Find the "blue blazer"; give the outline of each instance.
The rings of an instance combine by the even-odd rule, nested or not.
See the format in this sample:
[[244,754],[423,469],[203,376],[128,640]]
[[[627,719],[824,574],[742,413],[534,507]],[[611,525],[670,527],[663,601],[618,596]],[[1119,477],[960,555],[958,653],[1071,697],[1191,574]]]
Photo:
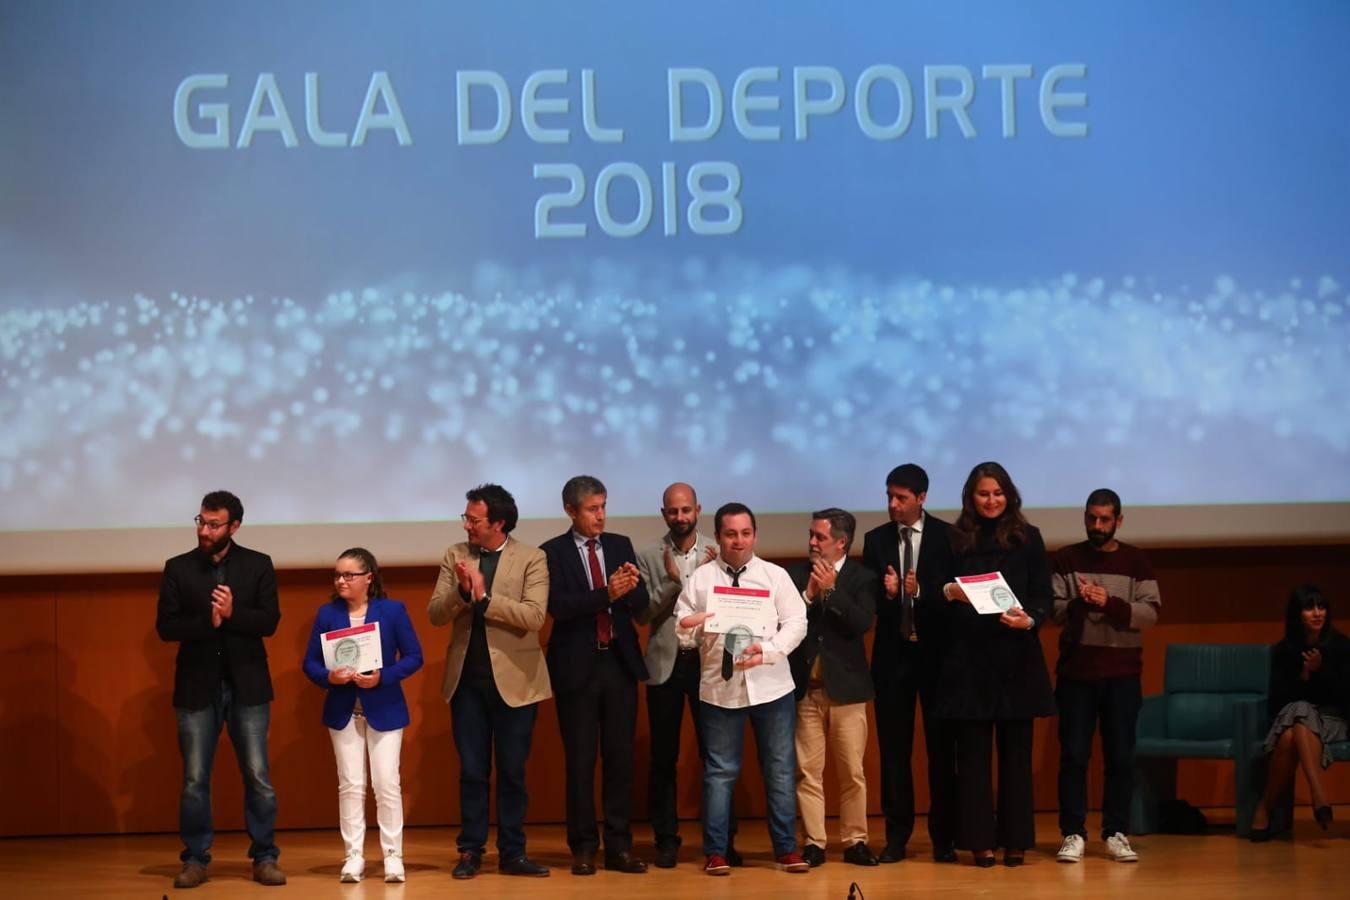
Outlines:
[[332,630],[350,627],[351,621],[345,603],[327,602],[318,609],[303,663],[304,672],[315,684],[327,689],[322,718],[325,725],[333,729],[344,729],[351,718],[358,696],[369,725],[379,731],[389,731],[407,727],[410,715],[400,683],[423,665],[422,651],[404,604],[388,597],[369,600],[365,623],[380,622],[383,667],[379,684],[371,689],[358,688],[353,682],[337,686],[329,683],[321,647],[321,634]]

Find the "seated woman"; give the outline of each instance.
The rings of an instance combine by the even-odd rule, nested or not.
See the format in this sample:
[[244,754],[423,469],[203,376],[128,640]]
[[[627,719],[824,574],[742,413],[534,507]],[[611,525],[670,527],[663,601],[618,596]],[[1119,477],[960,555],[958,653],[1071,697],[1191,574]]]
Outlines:
[[[367,757],[375,794],[386,882],[404,882],[405,870],[402,859],[403,810],[399,766],[403,729],[409,724],[409,713],[400,683],[423,665],[422,652],[404,604],[386,597],[376,559],[367,549],[353,548],[340,554],[333,573],[334,591],[330,601],[318,609],[303,663],[304,674],[327,691],[322,718],[329,728],[337,763],[340,829],[347,853],[339,880],[358,883],[364,875],[365,802]],[[335,653],[334,668],[326,667],[322,644],[326,632],[379,622],[381,668],[361,673],[350,664],[358,650],[354,643],[342,645]]]
[[1264,745],[1270,755],[1267,784],[1263,800],[1254,815],[1250,839],[1256,843],[1271,839],[1271,811],[1293,786],[1296,770],[1301,768],[1308,783],[1316,821],[1325,831],[1332,821],[1332,811],[1319,773],[1333,761],[1326,744],[1347,739],[1346,711],[1350,693],[1350,640],[1332,627],[1331,609],[1324,595],[1313,585],[1305,585],[1292,592],[1286,610],[1284,638],[1273,647],[1269,708],[1277,713]]

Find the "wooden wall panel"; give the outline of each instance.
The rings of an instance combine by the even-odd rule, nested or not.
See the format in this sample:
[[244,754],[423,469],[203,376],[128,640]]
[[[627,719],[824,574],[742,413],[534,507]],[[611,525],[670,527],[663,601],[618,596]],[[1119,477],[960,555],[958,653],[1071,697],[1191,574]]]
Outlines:
[[[159,573],[0,578],[0,600],[8,626],[0,636],[0,653],[19,662],[16,676],[0,681],[0,730],[10,765],[0,772],[0,834],[175,831],[181,770],[171,698],[174,646],[159,641],[153,629]],[[1163,589],[1164,620],[1145,637],[1145,693],[1161,690],[1165,649],[1169,642],[1271,642],[1278,636],[1285,597],[1292,586],[1308,580],[1330,585],[1350,582],[1350,547],[1280,547],[1159,550],[1151,554]],[[316,609],[329,597],[328,569],[280,572],[282,619],[277,634],[266,642],[277,696],[271,710],[271,767],[279,797],[279,826],[334,828],[336,820],[336,779],[329,737],[319,718],[323,692],[304,678],[299,665]],[[430,626],[425,607],[437,574],[434,565],[386,571],[387,592],[407,604],[426,656],[424,669],[405,684],[412,720],[404,744],[402,771],[408,824],[444,824],[458,821],[458,768],[447,707],[439,693],[450,630]],[[553,702],[541,705],[528,774],[531,820],[557,822],[564,818],[562,749]],[[1181,766],[1181,793],[1201,807],[1232,804],[1231,764],[1194,761]],[[232,749],[223,737],[215,766],[214,803],[218,829],[242,828],[242,793]],[[1040,809],[1055,809],[1058,747],[1054,719],[1037,722],[1035,750],[1036,801]],[[684,817],[698,817],[700,774],[692,726],[686,720],[681,749],[680,809]],[[752,741],[747,740],[747,759],[735,801],[742,816],[763,815],[763,793]],[[640,689],[634,806],[637,820],[645,819],[648,746],[644,690]],[[1350,802],[1350,766],[1335,766],[1327,777],[1335,802]],[[921,726],[913,760],[919,808],[928,803]],[[874,737],[868,751],[869,810],[879,813],[877,749]],[[1089,778],[1094,804],[1101,791],[1100,757],[1095,755]],[[1053,669],[1058,633],[1051,627],[1042,634],[1048,661]],[[827,769],[827,795],[832,810],[837,796],[833,774]],[[1350,598],[1332,597],[1342,610]]]

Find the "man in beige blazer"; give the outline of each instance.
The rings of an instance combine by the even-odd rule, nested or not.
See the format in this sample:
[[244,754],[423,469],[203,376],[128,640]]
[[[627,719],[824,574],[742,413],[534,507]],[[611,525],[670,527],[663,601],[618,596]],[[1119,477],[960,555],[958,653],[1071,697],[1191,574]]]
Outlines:
[[478,874],[487,841],[490,780],[494,747],[497,766],[498,872],[511,875],[548,876],[549,869],[526,858],[523,825],[528,799],[524,774],[539,702],[552,696],[549,674],[538,637],[546,615],[550,580],[544,552],[510,538],[519,516],[513,496],[498,484],[483,484],[468,491],[462,521],[468,540],[448,547],[428,609],[433,626],[453,624],[441,694],[451,706],[454,740],[460,759],[461,829],[457,839],[459,858],[452,875],[465,880]]

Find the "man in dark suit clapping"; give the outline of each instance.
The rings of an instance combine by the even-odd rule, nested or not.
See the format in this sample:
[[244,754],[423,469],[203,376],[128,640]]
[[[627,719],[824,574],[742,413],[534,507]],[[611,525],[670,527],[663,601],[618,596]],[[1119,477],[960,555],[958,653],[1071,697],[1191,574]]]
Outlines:
[[595,856],[600,844],[594,806],[594,773],[597,749],[601,752],[605,867],[633,874],[645,873],[647,864],[632,854],[631,822],[637,694],[637,684],[648,677],[632,617],[649,606],[649,595],[637,569],[634,549],[629,538],[604,532],[607,491],[599,479],[583,475],[569,479],[562,491],[563,508],[573,523],[569,531],[543,544],[550,580],[548,611],[555,618],[546,654],[565,752],[567,837],[573,856],[573,875],[595,874]]

